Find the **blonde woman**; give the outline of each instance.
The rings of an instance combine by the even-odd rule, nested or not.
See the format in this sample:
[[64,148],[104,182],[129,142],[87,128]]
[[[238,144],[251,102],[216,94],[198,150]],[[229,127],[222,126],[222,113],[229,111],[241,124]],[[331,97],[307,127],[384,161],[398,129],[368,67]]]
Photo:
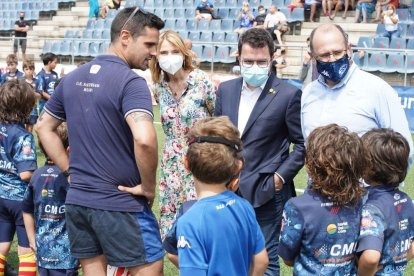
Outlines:
[[157,55],[150,61],[150,68],[154,84],[152,90],[155,98],[159,105],[162,126],[166,136],[163,151],[161,164],[159,189],[160,221],[161,236],[164,238],[169,227],[172,223],[176,212],[184,201],[197,199],[192,175],[185,169],[182,159],[186,152],[187,146],[187,134],[198,120],[212,116],[215,102],[215,86],[206,73],[194,67],[192,61],[192,55],[185,46],[183,39],[174,31],[169,30],[161,34],[157,50]]

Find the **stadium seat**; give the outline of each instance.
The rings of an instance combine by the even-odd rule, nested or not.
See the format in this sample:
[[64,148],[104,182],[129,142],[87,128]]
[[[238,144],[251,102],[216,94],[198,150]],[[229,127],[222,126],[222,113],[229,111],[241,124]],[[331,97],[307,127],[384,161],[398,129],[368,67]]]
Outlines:
[[386,57],[385,53],[372,53],[368,59],[368,63],[366,67],[364,68],[366,72],[367,71],[371,72],[374,71],[382,71],[383,67],[384,69],[386,65]]
[[229,9],[224,7],[221,7],[223,8],[219,8],[217,11],[217,14],[222,18],[228,18],[229,14]]
[[233,57],[230,57],[230,48],[227,46],[218,46],[216,50],[214,60],[215,62],[228,63],[232,63],[236,61],[237,60]]
[[188,19],[186,25],[186,29],[189,31],[193,31],[197,29],[197,21],[193,19]]
[[[262,0],[260,1],[261,5],[262,5],[266,8],[269,8],[271,4],[272,6],[273,2],[272,0]],[[276,6],[279,8],[283,6],[283,4],[279,6]],[[280,0],[279,3],[281,2]]]
[[86,29],[83,31],[82,38],[85,39],[92,39],[93,32],[94,31],[90,29]]
[[194,43],[192,49],[197,55],[201,60],[203,50],[203,46],[198,44],[194,45]]
[[66,30],[64,37],[65,38],[73,38],[74,36],[74,31],[72,30]]
[[407,65],[406,63],[406,68],[404,67],[400,73],[405,73],[405,72],[409,74],[410,74],[414,73],[414,54],[408,54],[406,59]]
[[357,45],[357,47],[362,48],[372,48],[372,43],[373,45],[372,39],[371,37],[361,36],[360,35]]
[[60,50],[60,55],[67,56],[73,55],[72,54],[72,48],[73,42],[72,41],[68,41],[66,40],[62,42]]
[[175,8],[174,5],[174,1],[172,0],[163,0],[163,7],[166,8]]
[[209,25],[209,30],[216,32],[222,31],[221,30],[221,20],[212,20]]
[[414,38],[410,39],[409,38],[407,44],[406,48],[410,50],[414,50]]
[[133,0],[126,0],[125,5],[125,6],[123,7],[128,8],[135,6],[135,1]]
[[233,29],[233,20],[231,19],[222,19],[221,22],[221,30],[224,31],[232,31]]
[[237,19],[240,13],[240,9],[238,8],[231,8],[230,7],[229,12],[228,18],[233,19]]
[[409,9],[397,9],[396,12],[398,16],[399,21],[397,22],[400,23],[410,23],[410,16]]
[[179,34],[183,39],[187,39],[188,37],[188,31],[184,30],[181,30],[177,31]]
[[291,13],[288,19],[288,22],[304,22],[305,20],[305,12],[304,8],[295,8]]
[[365,68],[367,58],[368,54],[365,54],[363,58],[360,58],[358,52],[355,52],[353,55],[353,60],[356,65],[361,69],[364,70]]
[[51,52],[56,54],[58,55],[60,54],[60,50],[62,42],[60,41],[53,41],[51,49]]
[[89,54],[90,42],[81,42],[79,45],[78,51],[78,55],[81,56],[90,56]]
[[93,29],[95,25],[96,22],[95,19],[89,19],[87,22],[86,28],[89,29]]
[[398,53],[390,53],[388,56],[386,66],[380,70],[381,72],[388,73],[392,73],[396,72],[400,70],[404,67],[404,54]]
[[414,38],[414,24],[412,24],[408,25],[408,27],[407,32],[405,37],[408,38]]
[[373,48],[380,48],[384,49],[389,48],[389,38],[387,37],[378,37],[374,39]]
[[203,31],[200,33],[200,37],[199,41],[202,42],[211,42],[212,40],[212,32],[210,31]]
[[185,13],[185,18],[190,19],[194,19],[195,17],[195,9],[193,8],[186,8]]
[[225,42],[232,43],[237,43],[238,41],[238,34],[233,32],[226,32],[225,41]]
[[105,29],[104,31],[103,29],[102,35],[102,39],[109,40],[110,40],[110,29]]
[[200,36],[200,32],[196,31],[190,31],[188,34],[188,39],[190,39],[190,40],[195,42],[199,41]]
[[209,30],[209,27],[210,21],[203,19],[204,20],[200,20],[198,23],[197,29],[201,31]]
[[94,24],[94,29],[104,29],[105,24],[105,20],[103,19],[98,19],[96,22],[95,26]]
[[406,24],[402,23],[400,24],[398,24],[399,31],[400,33],[400,37],[401,37],[405,38],[407,34],[408,26],[410,24]]
[[214,4],[214,6],[217,8],[226,7],[229,5],[226,5],[226,0],[216,0]]
[[175,8],[174,13],[174,17],[180,19],[184,19],[185,17],[185,9],[183,8]]
[[175,29],[178,31],[182,30],[186,30],[186,26],[187,20],[182,18],[178,18],[180,19],[177,19],[175,25]]
[[214,56],[215,52],[215,47],[207,46],[205,46],[202,53],[201,58],[202,61],[211,61]]
[[154,14],[161,18],[164,18],[164,9],[162,8],[157,8],[154,10]]
[[99,50],[99,54],[105,54],[107,51],[109,47],[110,43],[111,42],[104,42],[100,44]]
[[376,30],[376,35],[378,36],[382,36],[386,33],[385,26],[384,24],[378,24]]
[[[183,0],[183,7],[188,8],[193,8],[195,4],[196,3],[192,0]],[[217,1],[214,3],[217,4]],[[216,5],[215,5],[216,7],[218,6]]]
[[173,7],[177,9],[178,8],[182,8],[183,6],[183,0],[173,0]]
[[52,42],[48,40],[47,39],[44,43],[43,47],[42,52],[43,53],[51,52],[52,46]]
[[163,7],[161,6],[155,6],[154,4],[154,0],[145,0],[145,8],[156,7]]
[[[135,0],[135,5],[133,5],[139,7],[143,8],[146,4],[146,1],[144,0]],[[148,7],[150,4],[152,3],[148,3]],[[150,0],[149,2],[151,2]]]
[[102,37],[102,29],[96,29],[98,30],[94,30],[92,34],[92,38],[95,39],[101,39]]
[[162,0],[153,0],[153,7],[158,8],[162,7],[165,8],[164,5],[163,7],[164,1]]
[[91,42],[89,46],[89,50],[88,52],[89,56],[96,57],[99,53],[100,43],[98,42],[92,42],[92,44]]
[[174,29],[175,27],[175,19],[166,19],[165,22],[165,24],[164,28],[167,29]]
[[107,17],[104,22],[104,29],[110,29],[112,24],[113,18],[109,18]]
[[212,40],[215,42],[224,42],[225,38],[225,34],[224,32],[216,31],[214,33],[213,31],[213,36]]
[[172,18],[170,19],[175,18],[174,13],[174,9],[172,8],[166,8],[164,11],[164,16],[163,18],[167,19]]
[[404,38],[392,38],[389,49],[406,49],[406,39]]

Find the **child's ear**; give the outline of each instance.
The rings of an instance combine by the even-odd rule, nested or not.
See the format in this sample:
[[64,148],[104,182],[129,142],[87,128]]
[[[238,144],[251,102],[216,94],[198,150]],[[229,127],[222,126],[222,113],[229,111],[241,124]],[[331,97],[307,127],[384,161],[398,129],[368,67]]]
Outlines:
[[183,161],[185,169],[189,171],[189,163],[188,159],[186,155],[183,156]]
[[68,146],[66,150],[66,151],[69,155],[70,151],[70,146]]
[[235,192],[237,191],[239,187],[240,177],[238,177],[236,178],[231,180],[228,186],[228,190],[233,191],[231,192]]

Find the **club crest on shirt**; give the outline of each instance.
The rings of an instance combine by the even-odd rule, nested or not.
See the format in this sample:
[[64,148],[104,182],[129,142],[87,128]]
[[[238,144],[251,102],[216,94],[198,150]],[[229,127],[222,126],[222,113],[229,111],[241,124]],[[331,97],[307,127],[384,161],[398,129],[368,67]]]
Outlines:
[[185,238],[184,236],[179,236],[177,243],[177,248],[184,248],[186,247],[191,248],[190,244],[189,243]]
[[400,194],[396,193],[395,195],[394,193],[394,198],[395,200],[399,200],[400,198]]
[[98,65],[94,64],[96,65],[92,65],[90,69],[90,73],[93,74],[97,74],[101,68],[101,67],[102,66]]

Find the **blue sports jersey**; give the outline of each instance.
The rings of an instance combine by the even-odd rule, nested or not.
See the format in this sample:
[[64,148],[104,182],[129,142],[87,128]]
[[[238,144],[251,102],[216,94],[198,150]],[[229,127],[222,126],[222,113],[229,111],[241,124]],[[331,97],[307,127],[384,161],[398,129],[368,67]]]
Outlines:
[[254,211],[251,205],[246,200],[239,197],[229,190],[217,195],[201,199],[194,204],[177,222],[177,242],[179,261],[180,275],[184,276],[189,275],[223,275],[223,271],[227,275],[248,275],[249,270],[253,256],[261,252],[265,247],[264,239],[259,226],[256,220]]
[[381,258],[379,264],[379,269],[375,275],[402,275],[407,263],[406,254],[414,238],[414,206],[412,200],[408,195],[396,188],[380,185],[382,186],[372,186],[368,188],[368,198],[362,209],[362,214],[360,235],[357,252],[361,252],[365,250],[375,250],[381,252]]
[[178,219],[194,205],[197,201],[195,200],[191,200],[183,203],[180,207],[176,213],[175,218],[173,223],[170,227],[166,236],[163,242],[163,246],[165,251],[169,253],[174,255],[178,255],[177,244],[177,239],[176,235],[177,229],[177,223]]
[[22,181],[19,175],[20,173],[28,171],[33,171],[37,168],[35,143],[33,135],[26,130],[21,124],[6,124],[0,123],[0,197],[6,199],[19,201],[23,200],[24,194],[27,186],[27,182]]
[[310,191],[306,191],[304,195],[291,199],[286,203],[283,216],[281,238],[280,236],[279,254],[284,260],[294,261],[294,275],[309,276],[320,275],[329,276],[327,275],[343,276],[356,274],[355,251],[359,232],[361,203],[353,207],[338,206],[326,199]]
[[[134,154],[134,143],[132,133],[125,119],[128,115],[134,112],[145,112],[153,117],[151,95],[145,80],[132,71],[127,63],[118,57],[111,55],[100,55],[91,62],[81,66],[63,78],[54,94],[44,109],[52,116],[61,120],[67,120],[68,131],[71,151],[70,160],[71,188],[68,194],[66,203],[103,210],[127,212],[141,212],[147,201],[144,197],[138,197],[126,192],[118,191],[118,185],[132,187],[142,182],[141,181]],[[114,72],[116,72],[116,82],[114,78]]]
[[[37,75],[38,83],[38,87],[37,91],[40,91],[40,93],[45,92],[51,96],[52,94],[53,96],[55,83],[56,82],[58,78],[58,74],[54,71],[52,69],[51,73],[46,73],[44,69],[42,69]],[[44,106],[48,100],[47,100],[42,97],[39,103],[39,110],[42,111]]]
[[36,254],[38,266],[48,269],[71,269],[78,267],[78,261],[70,255],[70,245],[65,222],[65,199],[69,185],[65,176],[63,176],[57,166],[53,165],[46,165],[34,172],[26,192],[25,197],[22,203],[22,210],[26,213],[34,213],[35,225]]
[[[41,90],[37,90],[39,89],[38,84],[39,82],[37,78],[33,78],[31,82],[28,82],[27,78],[26,81],[26,82],[30,84],[30,86],[31,84],[34,90],[36,94],[37,93],[41,95],[42,91]],[[37,116],[38,116],[38,110],[37,106],[35,106],[30,114],[30,115]]]
[[8,81],[11,80],[20,79],[24,79],[24,73],[23,73],[18,70],[17,69],[15,73],[12,77],[10,74],[10,72],[5,73],[2,77],[1,75],[1,84],[3,84]]

